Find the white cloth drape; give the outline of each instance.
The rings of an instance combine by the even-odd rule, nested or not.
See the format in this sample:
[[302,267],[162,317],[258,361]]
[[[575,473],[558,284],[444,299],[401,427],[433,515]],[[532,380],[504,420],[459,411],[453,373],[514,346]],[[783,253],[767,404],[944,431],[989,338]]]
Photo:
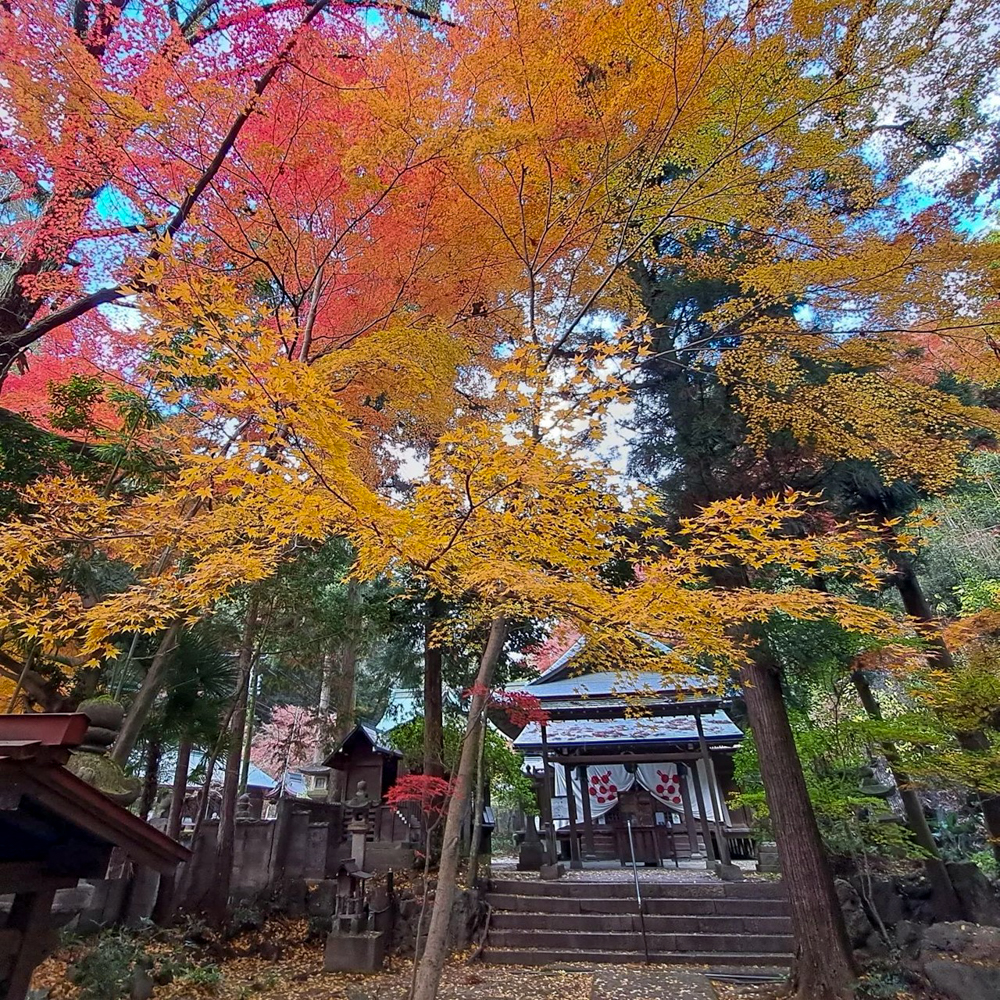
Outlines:
[[[587,767],[587,791],[592,819],[597,820],[617,805],[619,794],[632,788],[636,781],[662,805],[677,814],[683,814],[679,775],[676,763],[669,762],[660,764],[638,764],[633,775],[622,764]],[[723,795],[711,783],[703,761],[699,760],[696,765],[708,820],[714,821],[718,810],[717,805],[721,807],[722,821],[729,822]],[[695,818],[700,819],[700,812],[689,763],[687,768],[685,792]],[[578,822],[583,823],[583,807],[578,768],[572,769],[572,782]],[[554,766],[555,796],[564,799],[567,793],[564,766]],[[555,820],[555,826],[560,829],[568,825],[568,820]]]
[[[623,765],[605,765],[587,767],[587,792],[590,804],[590,812],[593,819],[598,819],[617,805],[619,793],[629,790],[635,782],[635,776],[629,773]],[[578,771],[575,767],[572,772],[572,783],[576,807],[576,814],[579,822],[583,822],[583,796],[581,791]],[[557,796],[562,797],[566,796],[565,769],[561,766],[555,767],[555,791]]]
[[[646,789],[661,803],[676,812],[683,813],[683,807],[678,770],[676,763],[642,764],[637,766],[637,777],[640,785]],[[721,802],[723,811],[725,811],[725,804],[718,792],[711,784],[703,761],[699,760],[696,764],[707,816],[711,821],[716,818],[716,798]],[[700,812],[689,766],[685,778],[685,791],[694,816],[700,819]]]

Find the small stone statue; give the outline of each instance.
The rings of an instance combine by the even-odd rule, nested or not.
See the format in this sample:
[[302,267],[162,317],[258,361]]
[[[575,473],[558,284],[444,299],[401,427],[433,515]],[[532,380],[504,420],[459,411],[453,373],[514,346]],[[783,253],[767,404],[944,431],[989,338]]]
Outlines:
[[237,798],[235,817],[236,822],[247,822],[251,820],[251,800],[249,794],[245,792]]
[[372,802],[367,793],[367,782],[363,779],[358,781],[355,793],[345,804],[346,808],[350,811],[352,819],[356,821],[367,819],[367,814]]
[[363,779],[358,781],[357,788],[354,796],[345,803],[345,808],[348,816],[347,831],[351,839],[351,856],[358,870],[364,868],[369,811],[372,803],[367,794],[367,784]]

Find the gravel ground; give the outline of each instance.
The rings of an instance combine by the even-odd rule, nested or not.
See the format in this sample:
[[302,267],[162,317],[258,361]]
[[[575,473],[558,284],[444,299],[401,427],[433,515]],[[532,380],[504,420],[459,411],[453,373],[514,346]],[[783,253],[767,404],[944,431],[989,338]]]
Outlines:
[[[719,881],[718,877],[706,869],[703,862],[683,862],[678,869],[670,865],[662,867],[641,867],[637,869],[640,882],[684,884],[710,883]],[[601,863],[599,867],[589,867],[582,870],[572,870],[568,868],[562,880],[576,882],[633,882],[633,870],[629,867],[624,867],[615,862]],[[493,877],[499,879],[533,881],[539,878],[538,872],[518,871],[516,867],[517,859],[513,856],[493,857],[491,868]],[[736,862],[750,879],[765,878],[756,875],[754,862]]]

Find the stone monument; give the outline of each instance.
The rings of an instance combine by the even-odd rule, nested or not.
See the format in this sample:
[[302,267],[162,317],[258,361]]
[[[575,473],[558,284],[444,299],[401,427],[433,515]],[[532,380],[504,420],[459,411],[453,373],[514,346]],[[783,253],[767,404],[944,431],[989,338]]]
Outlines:
[[78,710],[87,715],[90,724],[86,730],[83,743],[72,752],[67,768],[83,780],[96,787],[117,804],[126,807],[135,802],[141,794],[141,780],[128,774],[108,756],[108,751],[117,737],[123,721],[124,710],[121,705],[107,698],[98,698],[81,703]]
[[336,877],[337,889],[333,928],[328,937],[324,957],[324,971],[375,972],[383,967],[385,955],[385,933],[369,928],[369,913],[365,898],[365,883],[372,876],[363,869],[365,856],[369,812],[373,803],[368,797],[366,781],[359,780],[355,794],[344,805],[348,816],[347,831],[351,839],[351,858],[339,866]]

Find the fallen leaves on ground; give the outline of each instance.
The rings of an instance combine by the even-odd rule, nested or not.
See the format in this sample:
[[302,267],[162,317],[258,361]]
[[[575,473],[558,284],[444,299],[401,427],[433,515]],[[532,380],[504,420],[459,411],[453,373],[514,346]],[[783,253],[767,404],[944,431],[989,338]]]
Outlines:
[[[155,987],[152,1000],[251,1000],[405,1000],[409,986],[413,963],[393,957],[389,970],[373,975],[326,973],[323,969],[323,940],[309,937],[308,921],[271,921],[264,930],[244,935],[224,945],[212,941],[200,960],[214,964],[222,974],[218,985],[205,985],[181,978]],[[444,1000],[591,1000],[592,976],[587,972],[554,969],[467,965],[461,955],[446,967],[439,997]],[[49,989],[50,1000],[79,1000],[81,990],[69,980],[69,969],[87,946],[86,940],[62,950],[37,968],[32,984],[36,989]],[[154,955],[158,948],[178,947],[177,939],[152,940],[147,951]],[[213,953],[223,946],[229,953],[213,959]],[[260,955],[261,948],[273,958]]]

